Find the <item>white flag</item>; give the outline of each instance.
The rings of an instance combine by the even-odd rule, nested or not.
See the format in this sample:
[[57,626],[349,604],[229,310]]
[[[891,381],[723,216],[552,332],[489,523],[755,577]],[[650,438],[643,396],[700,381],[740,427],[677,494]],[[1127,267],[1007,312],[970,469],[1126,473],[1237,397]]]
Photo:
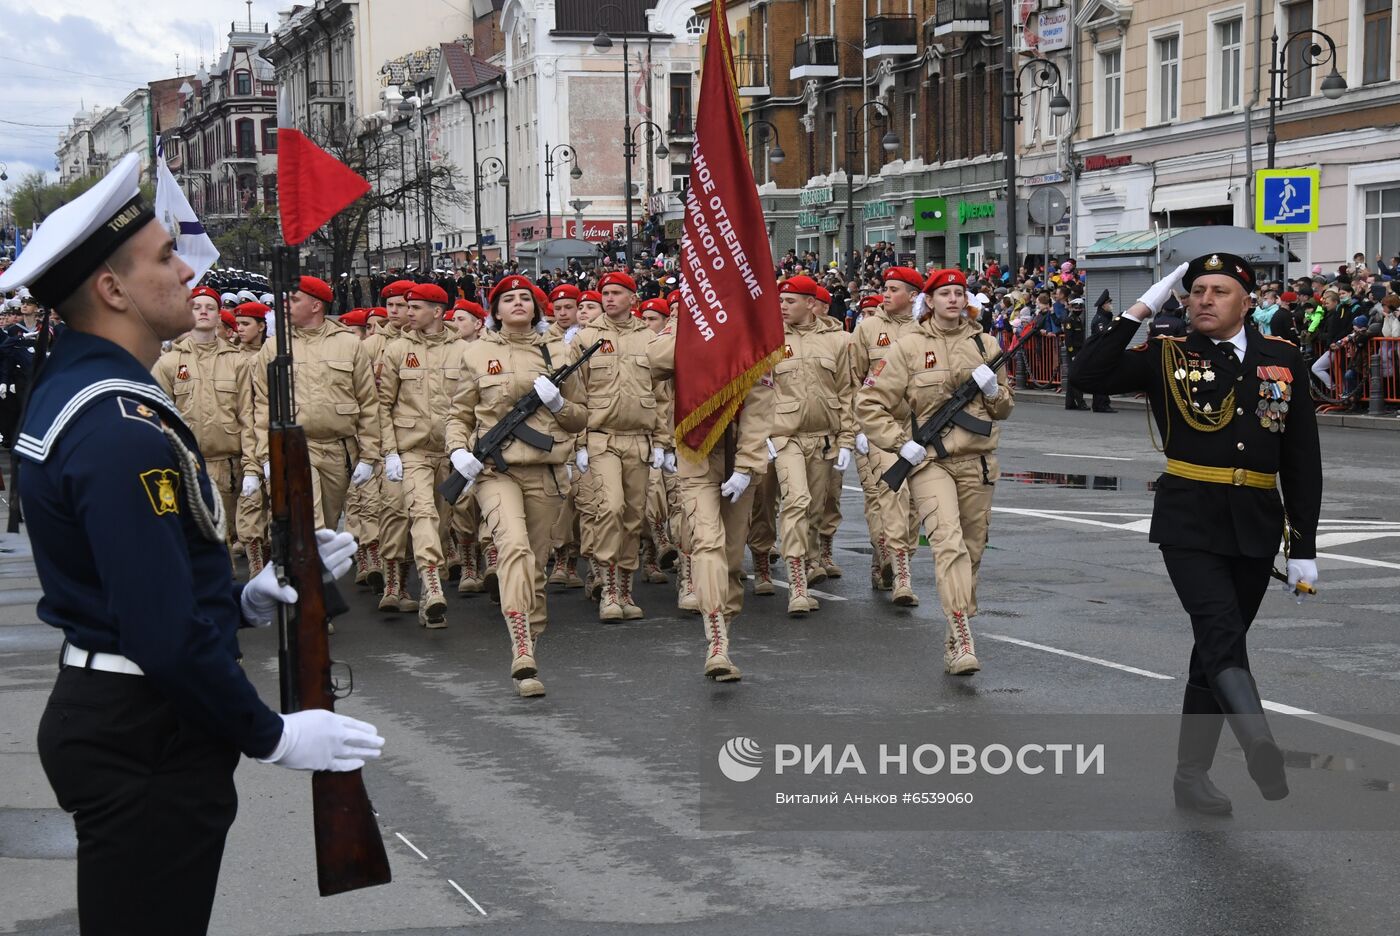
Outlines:
[[175,249],[183,261],[194,270],[193,283],[197,284],[208,270],[219,258],[219,253],[170,171],[163,155],[163,144],[157,143],[157,179],[155,201],[155,212],[162,225],[175,240]]

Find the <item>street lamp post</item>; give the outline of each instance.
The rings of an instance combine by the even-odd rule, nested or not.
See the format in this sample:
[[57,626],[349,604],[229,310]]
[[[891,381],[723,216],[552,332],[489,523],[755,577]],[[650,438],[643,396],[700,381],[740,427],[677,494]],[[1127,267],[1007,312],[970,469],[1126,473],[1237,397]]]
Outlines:
[[768,157],[769,163],[774,166],[780,165],[785,159],[785,152],[780,144],[776,126],[771,121],[764,119],[755,119],[750,121],[750,129],[754,130],[754,141],[755,145],[767,142],[771,133],[772,145],[769,150]]
[[[868,100],[857,108],[847,107],[846,184],[846,250],[848,254],[847,273],[847,283],[856,280],[858,273],[858,250],[855,243],[855,227],[853,193],[854,166],[858,153],[858,118],[866,108],[873,107],[884,119],[890,116],[888,108],[879,100]],[[889,154],[896,151],[901,144],[900,137],[890,128],[881,139],[882,149]]]
[[1062,90],[1062,73],[1054,62],[1041,58],[1030,58],[1017,69],[1014,65],[1014,51],[1012,47],[1011,4],[1008,0],[1003,16],[1003,39],[1005,44],[1003,133],[1007,231],[1007,251],[1004,265],[1015,281],[1018,277],[1016,195],[1016,127],[1021,121],[1022,79],[1027,71],[1031,71],[1032,85],[1025,96],[1030,96],[1041,90],[1055,89],[1050,102],[1050,112],[1058,118],[1069,112],[1071,105]]
[[[1289,35],[1281,45],[1276,28],[1271,36],[1270,87],[1267,139],[1267,168],[1275,169],[1276,129],[1276,111],[1286,103],[1287,80],[1296,75],[1310,72],[1316,66],[1330,63],[1333,67],[1321,84],[1321,92],[1328,100],[1337,100],[1347,89],[1346,82],[1336,69],[1336,48],[1334,40],[1327,33],[1313,29],[1300,30]],[[1325,56],[1321,46],[1314,40],[1303,49],[1301,66],[1290,75],[1287,71],[1286,59],[1289,48],[1297,39],[1313,35],[1325,41],[1327,48]]]
[[[583,174],[581,169],[578,165],[577,152],[571,145],[564,143],[559,144],[551,149],[546,141],[545,169],[546,189],[545,207],[546,211],[546,240],[552,239],[551,184],[554,173],[554,158],[557,153],[565,160],[574,163],[570,173],[571,179],[578,180]],[[563,219],[562,199],[561,195],[561,223]],[[565,234],[567,229],[565,224]]]
[[493,169],[499,171],[504,184],[508,186],[508,180],[505,175],[505,165],[499,157],[491,156],[478,162],[474,168],[474,191],[477,258],[480,262],[482,251],[482,221],[480,191],[486,171]]
[[[624,128],[624,191],[626,224],[625,257],[629,269],[633,260],[633,215],[632,162],[636,154],[636,145],[631,122],[630,101],[630,61],[629,36],[621,9],[617,4],[607,3],[598,8],[599,33],[592,42],[596,51],[608,52],[614,45],[605,25],[615,17],[622,25],[623,54],[624,60],[623,76]],[[649,125],[656,129],[657,135],[662,133],[661,128],[649,120],[639,126]],[[667,152],[663,145],[658,144],[658,158],[664,158]]]

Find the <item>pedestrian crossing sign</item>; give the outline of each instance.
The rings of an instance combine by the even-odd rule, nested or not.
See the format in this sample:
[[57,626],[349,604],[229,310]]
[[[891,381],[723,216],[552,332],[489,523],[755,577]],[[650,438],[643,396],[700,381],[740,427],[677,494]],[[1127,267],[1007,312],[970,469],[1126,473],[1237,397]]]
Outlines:
[[1319,224],[1317,203],[1320,184],[1320,169],[1262,169],[1256,171],[1256,230],[1261,233],[1293,233],[1317,231]]

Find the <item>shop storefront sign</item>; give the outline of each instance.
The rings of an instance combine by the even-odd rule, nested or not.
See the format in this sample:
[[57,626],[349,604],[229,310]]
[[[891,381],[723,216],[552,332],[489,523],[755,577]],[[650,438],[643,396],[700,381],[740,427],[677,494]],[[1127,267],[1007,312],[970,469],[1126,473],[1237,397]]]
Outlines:
[[863,210],[863,218],[867,221],[894,217],[897,213],[895,205],[887,201],[882,200],[865,203]]
[[978,203],[966,202],[960,202],[958,210],[959,225],[964,225],[970,220],[994,218],[996,214],[996,202],[982,202]]
[[914,230],[920,232],[934,232],[947,230],[948,215],[946,198],[941,197],[915,198],[914,205]]
[[805,189],[800,192],[799,199],[800,206],[804,207],[827,204],[833,202],[833,189],[829,186],[824,187]]
[[1097,155],[1086,157],[1084,164],[1085,171],[1095,171],[1109,169],[1132,164],[1132,155],[1114,156]]

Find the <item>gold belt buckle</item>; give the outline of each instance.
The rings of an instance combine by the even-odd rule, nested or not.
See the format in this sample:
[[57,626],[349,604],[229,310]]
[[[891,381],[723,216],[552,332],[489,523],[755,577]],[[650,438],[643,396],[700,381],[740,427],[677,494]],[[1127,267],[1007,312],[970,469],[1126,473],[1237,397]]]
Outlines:
[[1246,469],[1240,468],[1235,468],[1232,473],[1232,484],[1235,486],[1243,486],[1246,482]]

